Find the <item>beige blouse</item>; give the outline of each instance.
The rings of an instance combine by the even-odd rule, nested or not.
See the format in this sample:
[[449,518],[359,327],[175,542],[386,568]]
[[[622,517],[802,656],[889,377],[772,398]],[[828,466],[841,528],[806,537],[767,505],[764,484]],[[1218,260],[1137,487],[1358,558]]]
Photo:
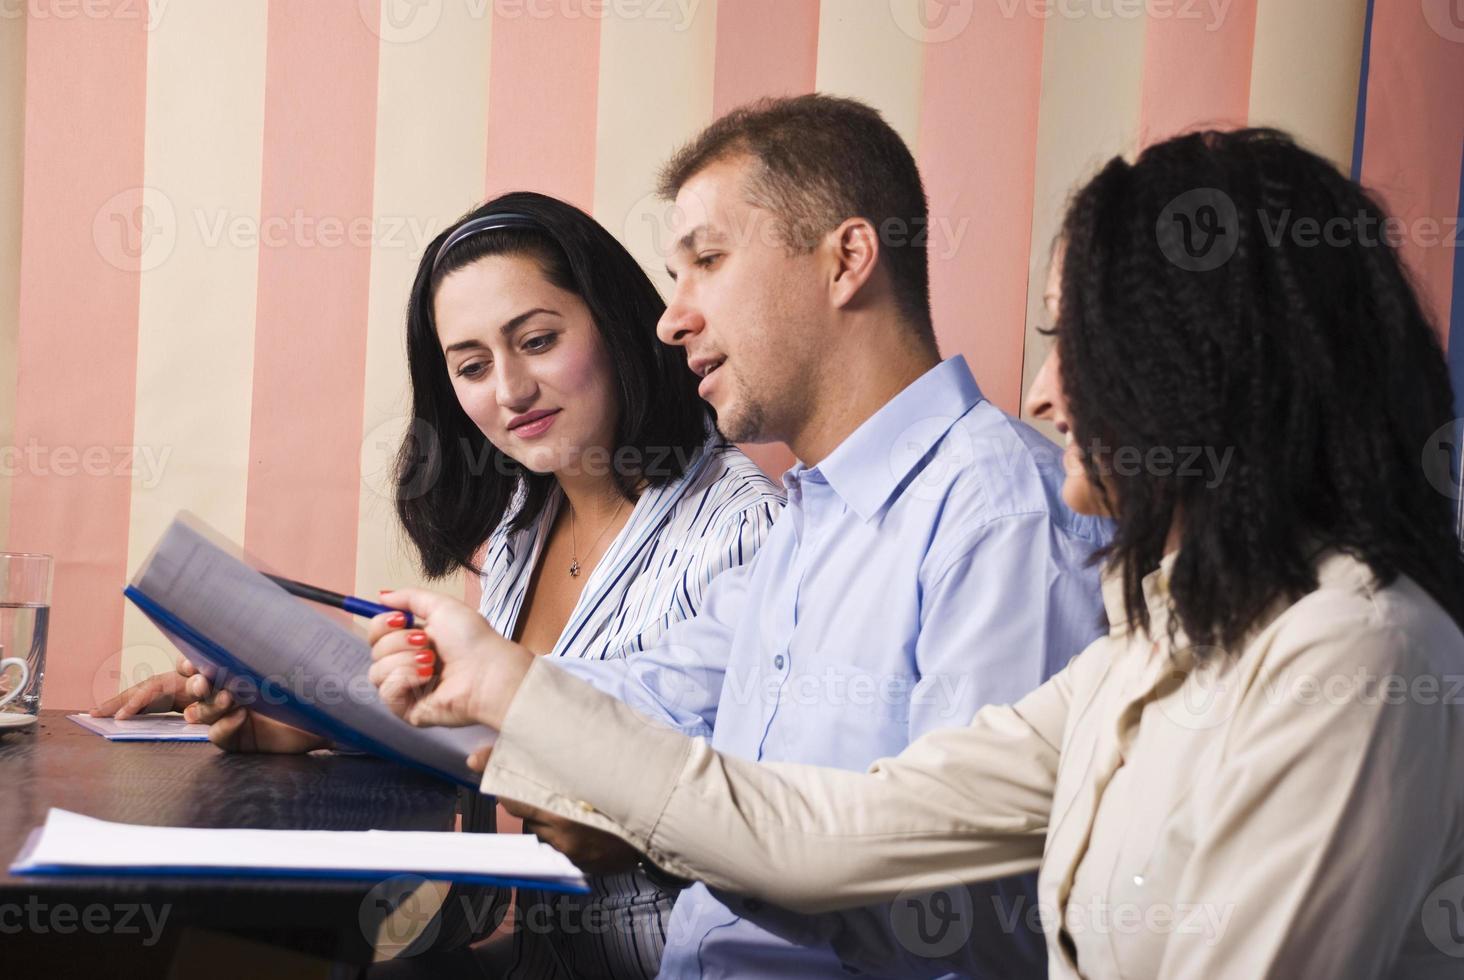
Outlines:
[[715,754],[705,743],[670,732],[542,661],[534,665],[513,703],[481,788],[614,832],[668,871],[802,912],[865,905],[939,887],[1039,868],[1039,895],[1053,978],[1436,978],[1464,976],[1464,772],[1464,637],[1438,604],[1406,577],[1379,589],[1365,565],[1334,553],[1319,563],[1319,589],[1275,613],[1238,655],[1198,656],[1181,632],[1169,642],[1167,580],[1173,556],[1144,582],[1156,638],[1126,629],[1118,579],[1110,575],[1103,586],[1112,630],[1016,705],[987,707],[968,726],[931,733],[862,774],[789,764],[758,764]]

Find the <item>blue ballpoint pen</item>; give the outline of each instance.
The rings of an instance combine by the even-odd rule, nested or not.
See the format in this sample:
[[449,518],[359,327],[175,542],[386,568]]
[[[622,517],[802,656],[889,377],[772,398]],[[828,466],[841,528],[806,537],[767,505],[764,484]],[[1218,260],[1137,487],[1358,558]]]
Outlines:
[[353,614],[369,618],[385,613],[401,612],[406,618],[405,626],[409,628],[415,624],[411,613],[355,597],[345,595],[291,580],[283,577],[265,573],[266,577],[280,586],[293,595],[312,601],[344,610]]

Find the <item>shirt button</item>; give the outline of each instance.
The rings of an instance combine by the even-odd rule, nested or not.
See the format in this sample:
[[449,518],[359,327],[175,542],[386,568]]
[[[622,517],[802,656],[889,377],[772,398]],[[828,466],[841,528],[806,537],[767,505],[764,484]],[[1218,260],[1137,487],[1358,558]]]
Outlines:
[[1145,879],[1142,875],[1134,875],[1133,878],[1133,882],[1135,886],[1143,886]]
[[782,654],[777,654],[774,659],[774,667],[779,670],[783,669],[786,660]]

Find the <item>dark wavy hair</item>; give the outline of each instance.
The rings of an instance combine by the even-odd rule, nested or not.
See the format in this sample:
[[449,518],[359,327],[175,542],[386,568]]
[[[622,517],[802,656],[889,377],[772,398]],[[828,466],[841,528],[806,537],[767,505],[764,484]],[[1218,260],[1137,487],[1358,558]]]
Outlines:
[[[1074,196],[1064,221],[1058,338],[1063,386],[1088,475],[1116,519],[1116,535],[1101,557],[1121,562],[1128,622],[1147,631],[1150,622],[1140,581],[1161,562],[1173,520],[1179,514],[1182,539],[1169,584],[1177,624],[1195,645],[1236,649],[1277,600],[1293,601],[1316,588],[1315,559],[1323,548],[1336,548],[1364,562],[1383,585],[1406,573],[1464,625],[1464,571],[1449,498],[1432,484],[1422,458],[1431,436],[1453,419],[1453,396],[1442,347],[1397,252],[1380,233],[1386,213],[1370,193],[1274,129],[1186,134],[1145,150],[1132,165],[1117,157]],[[1202,446],[1214,450],[1182,472],[1112,465],[1117,447],[1175,453]],[[1233,450],[1228,471],[1216,463]]]
[[[711,409],[696,394],[697,379],[678,352],[661,344],[654,333],[665,306],[649,277],[626,249],[590,216],[568,203],[536,193],[520,192],[500,196],[463,216],[429,243],[422,257],[406,309],[407,349],[413,419],[396,458],[396,511],[425,573],[434,579],[459,568],[480,572],[474,555],[504,519],[515,529],[526,527],[540,514],[555,484],[553,475],[533,473],[492,445],[462,409],[453,389],[435,325],[434,300],[441,281],[453,272],[490,255],[531,257],[552,284],[584,300],[604,341],[614,371],[618,406],[613,474],[621,493],[630,500],[641,485],[661,485],[679,478],[704,444],[712,423]],[[453,246],[434,269],[440,246],[456,229],[469,220],[499,214],[525,215],[533,226],[498,229],[473,234]],[[622,458],[641,462],[622,466]]]

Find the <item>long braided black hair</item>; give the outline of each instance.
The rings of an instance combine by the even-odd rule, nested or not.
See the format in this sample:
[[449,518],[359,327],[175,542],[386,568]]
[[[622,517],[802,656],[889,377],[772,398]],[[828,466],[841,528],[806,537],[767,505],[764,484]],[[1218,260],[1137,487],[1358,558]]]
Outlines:
[[[1464,566],[1454,528],[1449,482],[1426,474],[1425,446],[1455,411],[1442,345],[1385,230],[1386,212],[1371,195],[1325,160],[1272,129],[1187,134],[1147,149],[1132,164],[1116,158],[1074,196],[1062,232],[1062,293],[1057,326],[1062,380],[1088,476],[1117,520],[1115,537],[1103,557],[1121,562],[1129,623],[1147,629],[1150,623],[1140,581],[1160,563],[1176,514],[1182,537],[1169,585],[1177,621],[1194,644],[1235,649],[1272,604],[1316,589],[1315,558],[1322,548],[1337,548],[1365,562],[1383,585],[1408,574],[1464,626]],[[1127,446],[1130,460],[1159,460],[1165,465],[1115,466],[1116,453]]]

